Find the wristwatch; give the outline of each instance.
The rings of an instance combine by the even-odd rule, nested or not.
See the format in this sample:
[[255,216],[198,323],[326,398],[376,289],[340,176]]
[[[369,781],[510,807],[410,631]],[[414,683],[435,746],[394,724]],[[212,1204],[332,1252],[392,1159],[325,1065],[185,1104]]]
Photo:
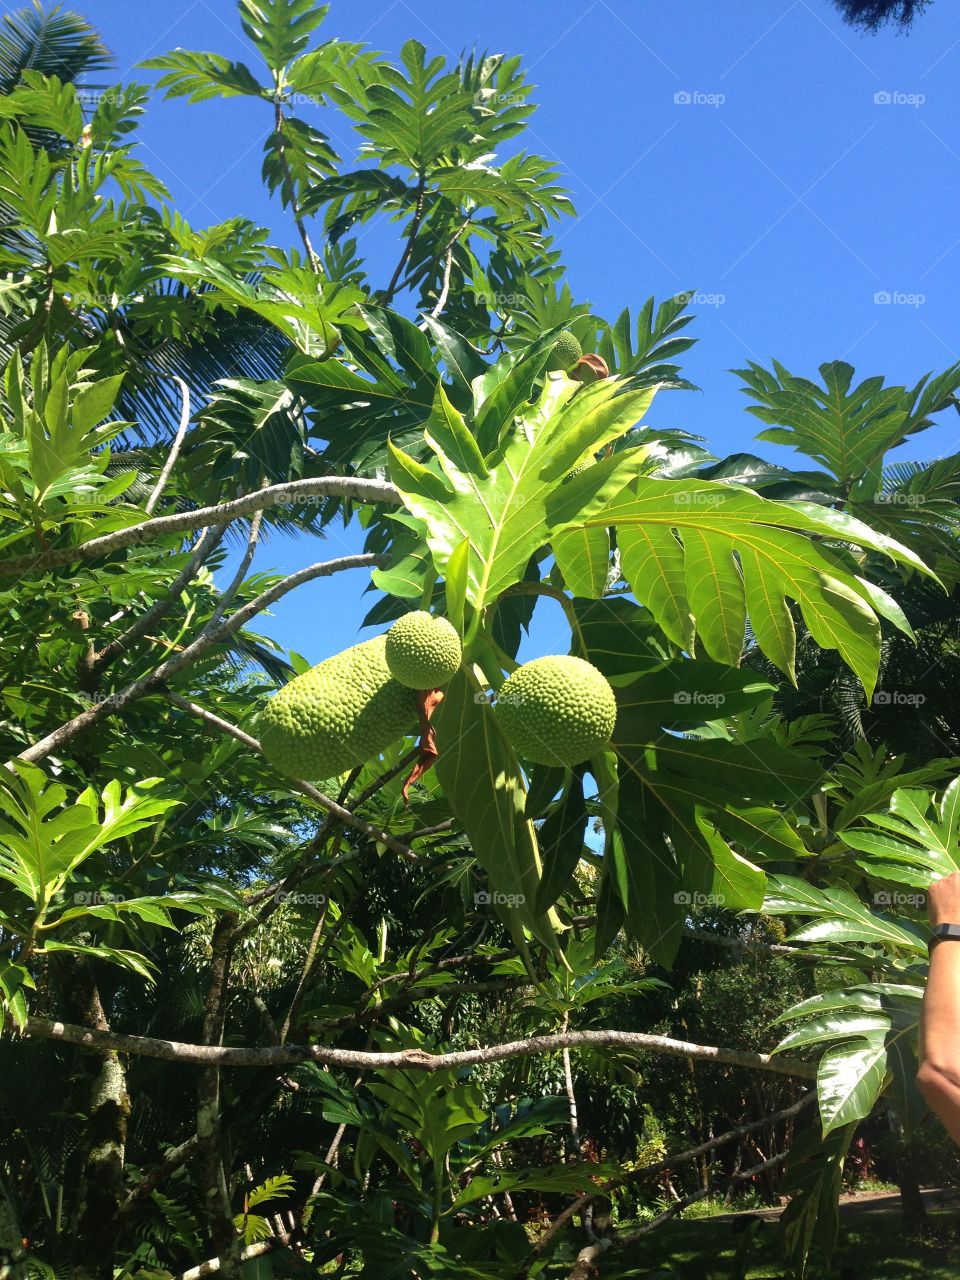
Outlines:
[[928,944],[928,950],[932,952],[935,945],[941,941],[960,941],[960,924],[952,923],[943,923],[934,927]]

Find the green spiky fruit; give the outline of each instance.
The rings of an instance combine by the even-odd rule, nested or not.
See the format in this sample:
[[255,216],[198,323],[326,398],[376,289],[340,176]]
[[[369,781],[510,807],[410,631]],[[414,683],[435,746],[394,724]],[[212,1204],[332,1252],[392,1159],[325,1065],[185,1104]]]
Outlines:
[[503,734],[521,756],[532,763],[568,767],[581,763],[609,744],[615,723],[617,710],[613,689],[601,672],[591,664],[575,656],[549,656],[531,660],[509,676],[498,693],[495,710]]
[[547,371],[569,370],[582,356],[582,346],[574,334],[569,331],[563,331],[559,336],[550,356],[546,366]]
[[265,757],[284,774],[309,780],[332,778],[375,757],[418,724],[418,715],[414,693],[392,678],[385,658],[386,636],[380,636],[347,649],[294,678],[269,701],[260,718],[260,742]]
[[393,677],[406,687],[419,690],[427,690],[444,687],[461,665],[462,651],[459,634],[447,619],[433,616],[425,611],[415,611],[403,615],[386,633],[386,662]]

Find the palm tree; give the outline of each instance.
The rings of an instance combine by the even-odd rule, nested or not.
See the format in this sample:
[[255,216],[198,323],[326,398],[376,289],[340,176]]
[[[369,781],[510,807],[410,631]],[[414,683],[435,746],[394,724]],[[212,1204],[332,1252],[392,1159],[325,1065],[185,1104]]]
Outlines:
[[835,7],[839,10],[847,23],[872,31],[887,23],[894,23],[905,29],[924,11],[931,0],[834,0]]
[[8,94],[18,82],[24,70],[33,70],[49,76],[55,75],[63,82],[73,82],[90,72],[104,69],[112,63],[112,56],[95,30],[78,13],[58,7],[46,10],[35,0],[33,5],[5,14],[0,25],[0,94]]

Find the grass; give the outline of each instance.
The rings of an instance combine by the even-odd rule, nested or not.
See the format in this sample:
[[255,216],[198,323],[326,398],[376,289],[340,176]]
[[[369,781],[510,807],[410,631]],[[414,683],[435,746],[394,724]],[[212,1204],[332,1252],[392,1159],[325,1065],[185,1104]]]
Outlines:
[[[633,1245],[611,1250],[599,1265],[602,1280],[746,1280],[788,1280],[779,1252],[778,1223],[762,1221],[752,1228],[753,1240],[747,1241],[730,1220],[706,1219],[668,1222]],[[812,1258],[808,1274],[811,1280],[952,1280],[960,1274],[960,1224],[955,1213],[938,1210],[930,1214],[925,1240],[916,1242],[905,1239],[900,1212],[874,1212],[850,1218],[841,1224],[840,1240],[830,1269],[826,1271],[822,1259]],[[566,1250],[549,1271],[550,1280],[566,1277],[575,1250]],[[750,1244],[744,1259],[736,1261],[738,1245]]]

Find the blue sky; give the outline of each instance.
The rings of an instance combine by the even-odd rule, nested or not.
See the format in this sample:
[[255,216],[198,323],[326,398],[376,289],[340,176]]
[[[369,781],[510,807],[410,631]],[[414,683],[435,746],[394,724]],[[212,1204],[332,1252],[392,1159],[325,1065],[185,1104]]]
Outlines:
[[[792,371],[813,377],[820,362],[843,357],[867,374],[906,384],[960,359],[957,286],[960,267],[960,114],[957,109],[960,14],[949,0],[935,2],[907,37],[888,30],[870,37],[843,25],[828,0],[596,0],[590,3],[501,0],[365,0],[357,5],[334,0],[323,32],[394,54],[410,36],[453,61],[462,48],[520,53],[536,86],[539,106],[525,144],[561,163],[579,215],[558,231],[574,294],[610,318],[649,297],[697,289],[695,346],[684,367],[702,393],[663,396],[652,420],[700,433],[719,454],[749,447],[756,424],[745,411],[731,368],[776,357]],[[146,159],[166,181],[181,212],[197,226],[242,213],[270,227],[278,243],[294,243],[295,233],[278,204],[269,201],[258,182],[265,108],[236,99],[190,106],[157,98],[141,133]],[[135,63],[177,46],[212,50],[256,64],[239,31],[233,0],[71,0],[98,27],[117,58],[117,79],[154,79]],[[316,661],[352,642],[365,607],[357,578],[344,577],[303,588],[281,604],[261,629]],[[273,539],[261,550],[256,568],[290,570],[325,555],[313,542]],[[960,449],[960,420],[954,415],[910,446],[910,456],[936,457]],[[354,147],[344,122],[328,111],[317,120],[347,157]],[[331,531],[328,553],[357,548],[358,535]],[[382,237],[375,237],[370,255],[388,271]],[[789,452],[764,445],[764,454],[789,462]],[[534,647],[556,643],[549,624]]]

